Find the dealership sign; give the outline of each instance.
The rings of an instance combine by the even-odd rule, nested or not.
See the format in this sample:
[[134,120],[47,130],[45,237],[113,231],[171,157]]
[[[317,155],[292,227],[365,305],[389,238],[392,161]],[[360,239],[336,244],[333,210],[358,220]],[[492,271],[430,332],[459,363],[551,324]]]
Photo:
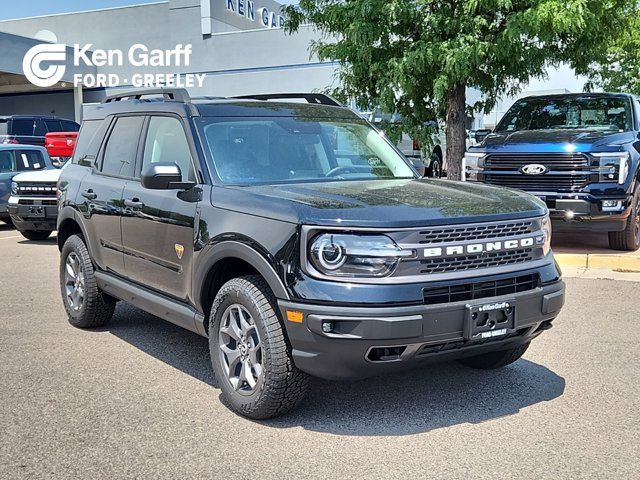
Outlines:
[[257,20],[262,27],[271,28],[280,28],[284,27],[285,21],[285,17],[265,7],[256,8],[255,2],[251,0],[226,0],[226,5],[227,11],[234,13],[239,16],[254,22]]
[[[145,69],[162,66],[167,68],[189,66],[192,49],[192,44],[178,44],[172,50],[150,49],[142,44],[135,44],[125,51],[118,49],[92,49],[93,44],[77,45],[72,46],[72,64],[76,67],[122,67],[128,65],[135,68]],[[141,69],[124,78],[115,73],[73,74],[73,86],[81,85],[91,88],[112,88],[121,86],[146,87],[166,86],[171,87],[203,87],[205,74],[152,73]],[[25,55],[23,61],[23,73],[31,83],[39,87],[52,87],[62,80],[66,71],[68,59],[67,45],[61,44],[51,44],[47,43],[34,46]]]

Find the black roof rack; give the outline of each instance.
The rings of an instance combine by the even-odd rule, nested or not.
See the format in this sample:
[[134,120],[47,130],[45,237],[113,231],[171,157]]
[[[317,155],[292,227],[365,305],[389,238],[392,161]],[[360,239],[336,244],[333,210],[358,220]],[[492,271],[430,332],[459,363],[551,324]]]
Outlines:
[[328,95],[320,93],[281,93],[277,94],[262,94],[238,96],[231,98],[238,99],[270,100],[289,99],[303,99],[310,103],[334,106],[343,106],[336,100]]
[[107,96],[103,103],[108,103],[131,99],[139,100],[142,96],[157,95],[162,95],[166,101],[172,101],[184,103],[190,103],[191,99],[189,94],[186,89],[154,88],[156,89],[145,89],[141,90],[117,93],[112,95]]

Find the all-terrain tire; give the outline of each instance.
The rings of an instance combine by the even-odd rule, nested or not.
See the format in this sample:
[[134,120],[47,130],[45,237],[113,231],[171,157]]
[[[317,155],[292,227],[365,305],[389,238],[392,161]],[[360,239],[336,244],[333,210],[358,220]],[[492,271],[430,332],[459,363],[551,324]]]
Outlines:
[[[114,298],[102,292],[98,287],[93,264],[86,246],[82,237],[78,235],[72,235],[66,241],[62,249],[60,263],[60,284],[63,303],[68,316],[69,323],[78,328],[96,328],[104,325],[112,318],[116,303]],[[67,258],[73,254],[78,259],[84,280],[84,297],[80,309],[73,308],[67,295],[65,273],[67,266]]]
[[41,241],[47,239],[51,235],[52,231],[47,231],[27,230],[23,230],[25,231],[20,231],[21,235],[27,239],[31,241]]
[[634,196],[632,202],[631,212],[629,216],[624,231],[609,232],[609,245],[611,249],[625,251],[637,251],[640,247],[640,182],[636,181],[634,189]]
[[[263,278],[257,275],[250,275],[233,279],[224,284],[216,296],[211,311],[209,325],[209,341],[212,366],[222,392],[225,403],[236,412],[246,417],[259,420],[277,417],[286,413],[297,407],[304,397],[308,388],[309,376],[297,368],[292,360],[291,349],[283,323],[280,319],[275,296]],[[232,384],[221,357],[220,340],[220,331],[225,313],[234,305],[240,305],[250,314],[258,334],[261,347],[261,373],[252,392],[243,394],[237,391]]]
[[468,367],[477,369],[488,370],[498,369],[506,366],[520,359],[528,349],[530,343],[526,343],[511,349],[487,353],[475,356],[463,358],[458,360],[458,362]]

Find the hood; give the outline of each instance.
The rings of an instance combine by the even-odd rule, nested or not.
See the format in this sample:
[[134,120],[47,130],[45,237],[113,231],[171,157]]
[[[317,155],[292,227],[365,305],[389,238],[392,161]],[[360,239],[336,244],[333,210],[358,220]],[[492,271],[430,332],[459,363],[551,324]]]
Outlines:
[[406,227],[436,225],[523,218],[546,214],[546,206],[533,196],[519,191],[463,182],[424,179],[416,180],[394,180],[355,181],[240,187],[219,187],[212,190],[212,201],[214,205],[254,215],[302,224],[378,227]]
[[[479,147],[484,147],[488,150],[507,152],[545,153],[574,151],[586,153],[608,147],[615,147],[636,141],[636,136],[631,132],[603,131],[567,129],[551,130],[527,130],[512,132],[498,132],[490,134]],[[570,149],[566,148],[571,145]]]
[[60,177],[61,171],[60,169],[48,169],[44,170],[30,171],[21,173],[13,177],[13,182],[28,182],[30,183],[45,182],[49,183],[50,182],[56,183]]

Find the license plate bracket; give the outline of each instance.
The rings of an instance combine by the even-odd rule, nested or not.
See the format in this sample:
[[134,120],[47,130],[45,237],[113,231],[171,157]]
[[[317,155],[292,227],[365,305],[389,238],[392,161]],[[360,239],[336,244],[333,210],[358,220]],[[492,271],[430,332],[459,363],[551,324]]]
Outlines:
[[39,218],[44,218],[45,216],[45,207],[36,205],[37,206],[29,206],[29,215],[30,217]]
[[467,305],[464,336],[465,340],[481,340],[500,337],[507,335],[515,331],[515,300],[505,300],[501,301],[474,305]]

